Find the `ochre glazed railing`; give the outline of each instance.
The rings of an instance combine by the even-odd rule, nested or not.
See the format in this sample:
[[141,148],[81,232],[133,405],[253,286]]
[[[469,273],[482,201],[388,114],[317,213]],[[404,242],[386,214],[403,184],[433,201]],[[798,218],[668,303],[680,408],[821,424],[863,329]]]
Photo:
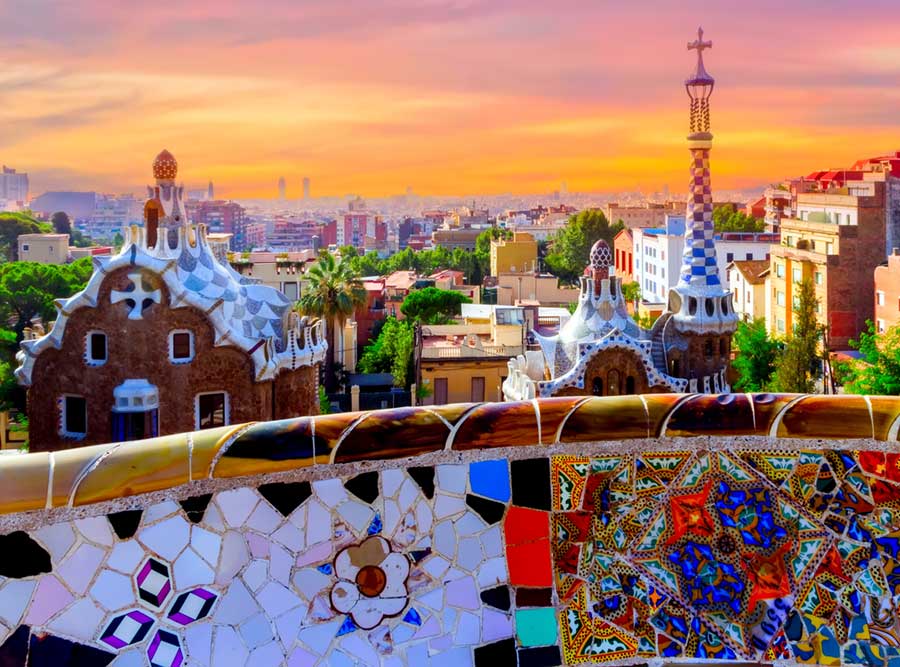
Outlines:
[[900,657],[900,398],[882,397],[731,394],[561,398],[526,402],[407,408],[250,424],[136,442],[0,458],[0,665],[289,665],[521,667],[712,660],[899,667]]

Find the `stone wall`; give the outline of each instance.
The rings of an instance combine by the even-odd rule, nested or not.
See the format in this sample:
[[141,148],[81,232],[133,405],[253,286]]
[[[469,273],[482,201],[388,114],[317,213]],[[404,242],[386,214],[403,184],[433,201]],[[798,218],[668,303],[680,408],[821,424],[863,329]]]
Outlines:
[[520,403],[461,405],[327,416],[254,424],[138,442],[4,458],[0,469],[0,665],[439,665],[466,666],[624,664],[675,659],[881,665],[900,663],[898,623],[900,506],[899,398],[762,395],[693,396],[649,395],[611,398],[560,398]]

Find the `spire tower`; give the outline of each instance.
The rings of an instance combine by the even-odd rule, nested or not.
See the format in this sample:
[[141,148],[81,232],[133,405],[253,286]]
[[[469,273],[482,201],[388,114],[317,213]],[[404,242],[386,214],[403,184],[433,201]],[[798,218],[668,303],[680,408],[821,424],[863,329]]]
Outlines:
[[690,133],[687,138],[691,155],[689,193],[686,209],[684,248],[678,284],[670,291],[669,308],[673,313],[675,327],[681,331],[703,333],[731,333],[736,325],[736,316],[731,305],[731,294],[723,288],[717,264],[710,171],[710,154],[713,136],[710,131],[710,109],[709,100],[716,82],[704,67],[703,52],[712,47],[712,42],[703,39],[703,28],[699,28],[696,40],[688,43],[688,50],[696,51],[696,71],[684,82],[690,101]]

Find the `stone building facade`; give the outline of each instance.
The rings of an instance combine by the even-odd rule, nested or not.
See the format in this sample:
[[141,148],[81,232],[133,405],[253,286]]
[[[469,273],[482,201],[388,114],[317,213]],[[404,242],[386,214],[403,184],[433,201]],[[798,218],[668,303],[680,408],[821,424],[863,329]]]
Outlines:
[[306,322],[291,311],[290,301],[279,291],[244,278],[216,259],[207,241],[205,228],[184,223],[181,188],[174,185],[174,158],[162,153],[153,166],[157,181],[145,208],[145,226],[131,226],[119,255],[95,259],[95,271],[84,291],[57,303],[59,314],[49,333],[23,342],[16,377],[27,387],[32,451],[55,450],[107,442],[125,441],[244,422],[316,414],[318,366],[327,350],[323,324]]

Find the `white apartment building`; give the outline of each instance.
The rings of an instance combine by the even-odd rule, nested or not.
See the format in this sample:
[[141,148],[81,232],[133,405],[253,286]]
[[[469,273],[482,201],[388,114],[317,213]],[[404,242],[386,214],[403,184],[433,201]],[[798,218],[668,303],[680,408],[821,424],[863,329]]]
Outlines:
[[23,204],[27,202],[29,193],[29,182],[28,175],[23,173],[17,173],[16,170],[3,165],[0,169],[0,200],[6,200],[10,209],[18,208],[18,204]]
[[[684,245],[685,216],[666,215],[665,228],[633,228],[634,276],[641,288],[644,304],[651,311],[658,310],[665,302],[669,289],[678,283]],[[768,260],[770,244],[779,242],[778,234],[727,232],[716,236],[717,261],[720,278],[725,288],[729,290],[727,266],[735,261]]]

